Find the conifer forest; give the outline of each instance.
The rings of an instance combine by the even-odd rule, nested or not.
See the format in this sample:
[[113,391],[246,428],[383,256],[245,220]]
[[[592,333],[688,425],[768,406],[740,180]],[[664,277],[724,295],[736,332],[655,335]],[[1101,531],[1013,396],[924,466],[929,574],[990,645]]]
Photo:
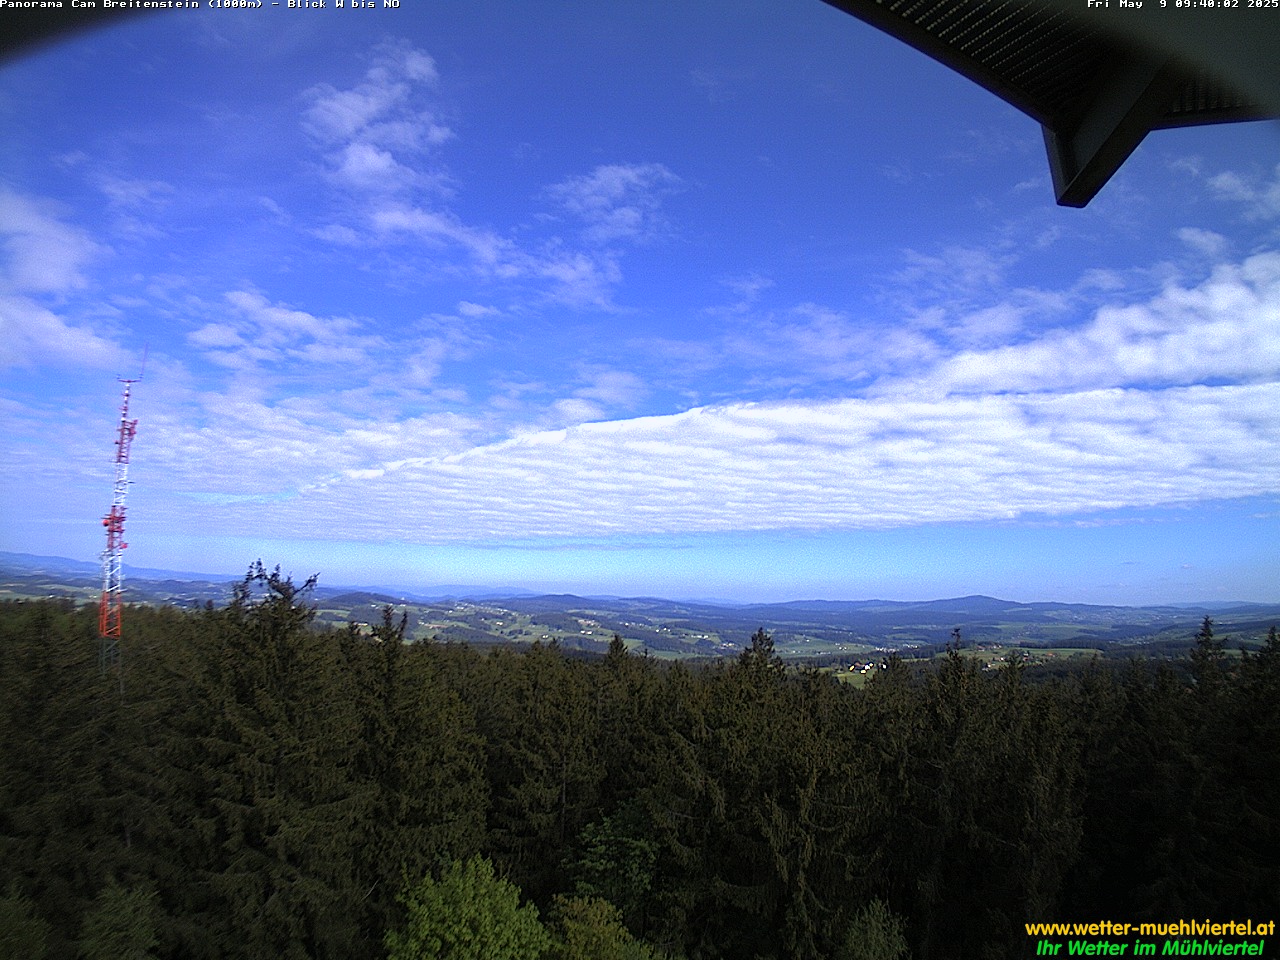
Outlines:
[[1100,661],[1040,680],[1015,661],[988,672],[953,648],[927,671],[893,658],[864,688],[781,662],[764,625],[739,657],[700,667],[633,654],[617,639],[605,657],[572,655],[553,644],[480,651],[459,643],[409,642],[391,609],[371,628],[317,625],[306,588],[256,564],[222,608],[128,607],[119,668],[100,666],[95,610],[61,600],[0,603],[0,953],[7,957],[340,960],[423,957],[744,960],[1017,958],[1031,955],[1025,924],[1031,921],[1273,917],[1280,911],[1280,646],[1274,631],[1261,651],[1240,656],[1206,619],[1191,656],[1173,663]]

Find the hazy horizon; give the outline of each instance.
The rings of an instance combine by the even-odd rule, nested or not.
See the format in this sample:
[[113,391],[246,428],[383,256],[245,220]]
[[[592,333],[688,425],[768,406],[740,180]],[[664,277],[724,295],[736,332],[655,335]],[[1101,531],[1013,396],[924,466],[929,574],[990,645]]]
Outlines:
[[[972,592],[943,596],[888,596],[872,595],[833,597],[824,596],[726,597],[690,594],[657,594],[638,591],[595,592],[553,588],[540,590],[509,583],[383,582],[371,580],[360,582],[336,582],[318,570],[300,571],[281,565],[280,572],[299,584],[315,574],[318,587],[330,591],[348,590],[378,592],[430,598],[443,596],[512,598],[560,595],[580,596],[584,599],[652,600],[742,606],[796,603],[880,602],[922,604],[984,598],[1017,604],[1072,603],[1055,597],[995,596]],[[134,566],[126,563],[126,582],[137,579],[147,581],[159,576],[215,582],[233,582],[245,576],[245,571],[183,570]],[[1139,608],[1163,606],[1203,609],[1237,606],[1275,606],[1280,600],[1237,598],[1223,600],[1187,598],[1162,604],[1099,604],[1095,605]],[[99,570],[100,562],[76,558],[0,552],[0,563],[10,556],[70,563],[85,566],[85,574]],[[269,571],[277,565],[263,562]]]
[[644,6],[561,0],[522,10],[491,0],[443,0],[392,10],[170,10],[68,38],[0,66],[0,115],[11,132],[0,152],[0,420],[8,441],[0,472],[0,550],[85,558],[102,550],[122,377],[146,376],[134,389],[126,563],[154,569],[243,569],[254,560],[344,585],[495,584],[545,592],[733,600],[995,597],[1134,606],[1280,596],[1280,125],[1266,121],[1153,132],[1085,210],[1056,207],[1039,125],[972,83],[821,1]]

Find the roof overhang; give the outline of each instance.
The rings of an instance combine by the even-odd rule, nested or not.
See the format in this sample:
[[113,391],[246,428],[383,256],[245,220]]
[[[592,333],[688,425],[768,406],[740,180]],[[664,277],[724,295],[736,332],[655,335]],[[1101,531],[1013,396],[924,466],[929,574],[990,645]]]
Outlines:
[[1222,0],[1174,0],[1144,0],[826,0],[829,4],[883,30],[991,91],[1041,124],[1058,203],[1082,208],[1094,197],[1150,131],[1163,128],[1280,117],[1280,24],[1273,18],[1259,18],[1239,6],[1222,7]]

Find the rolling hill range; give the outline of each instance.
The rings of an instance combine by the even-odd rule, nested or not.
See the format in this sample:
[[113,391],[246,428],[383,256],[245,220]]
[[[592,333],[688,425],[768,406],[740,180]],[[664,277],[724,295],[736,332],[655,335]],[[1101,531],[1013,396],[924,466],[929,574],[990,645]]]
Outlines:
[[[1234,646],[1260,642],[1272,624],[1280,623],[1280,604],[1189,604],[1185,606],[1128,607],[1046,602],[1022,603],[983,596],[917,602],[816,600],[739,605],[646,598],[543,596],[476,586],[424,587],[421,592],[319,586],[311,596],[318,622],[337,626],[378,621],[387,606],[405,617],[411,638],[466,642],[484,646],[555,641],[567,648],[602,652],[615,632],[633,649],[664,657],[716,657],[736,654],[761,626],[773,635],[778,652],[788,658],[836,659],[892,650],[924,652],[947,642],[958,628],[966,646],[1096,648],[1189,645],[1204,616],[1212,616],[1218,634],[1227,636]],[[59,597],[85,604],[98,601],[101,579],[96,563],[0,552],[0,599]],[[194,607],[227,602],[237,578],[129,568],[126,577],[126,602]]]

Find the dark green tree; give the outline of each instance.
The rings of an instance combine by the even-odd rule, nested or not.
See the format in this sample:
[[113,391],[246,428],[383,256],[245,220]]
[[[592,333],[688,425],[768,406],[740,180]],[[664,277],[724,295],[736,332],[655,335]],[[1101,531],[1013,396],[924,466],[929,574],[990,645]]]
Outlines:
[[6,893],[0,897],[0,957],[27,960],[42,960],[46,955],[46,946],[51,932],[49,923],[38,915],[34,903],[19,892],[16,882],[10,884]]
[[1054,689],[1029,686],[1021,669],[984,677],[976,661],[951,648],[922,684],[876,682],[868,688],[874,721],[864,733],[875,750],[872,762],[881,782],[868,806],[881,821],[873,828],[880,865],[867,897],[884,896],[908,921],[916,956],[983,954],[984,950],[1012,955],[1017,949],[1018,917],[1051,915],[1062,891],[1066,873],[1077,856],[1080,833],[1077,754]]
[[359,940],[352,869],[359,835],[352,830],[362,808],[347,775],[355,760],[358,725],[341,673],[334,635],[312,629],[314,611],[307,600],[314,578],[301,585],[257,562],[234,591],[230,605],[202,616],[193,657],[190,697],[175,720],[163,752],[171,764],[162,777],[173,786],[171,831],[162,840],[170,854],[158,867],[157,887],[182,891],[173,934],[180,952],[189,957],[347,957],[358,951]]
[[751,636],[749,644],[739,656],[738,663],[739,667],[753,676],[763,676],[769,674],[781,674],[785,668],[781,658],[776,654],[772,636],[761,626]]
[[634,800],[624,805],[615,816],[607,816],[583,828],[579,844],[580,849],[571,871],[575,879],[574,892],[578,897],[603,899],[614,905],[629,925],[642,928],[645,906],[654,883],[659,845],[652,837],[653,829],[643,808]]
[[535,644],[523,653],[498,650],[482,665],[481,680],[473,692],[478,728],[485,739],[491,800],[488,825],[488,851],[532,898],[545,900],[563,888],[560,866],[568,849],[586,824],[599,817],[599,786],[605,775],[597,737],[598,714],[593,707],[587,667],[582,661],[565,657],[557,647]]
[[1270,657],[1280,657],[1280,637],[1277,633],[1277,628],[1275,624],[1272,624],[1269,629],[1266,641],[1262,651],[1262,655]]
[[651,729],[650,717],[654,709],[654,701],[661,682],[652,659],[631,654],[619,636],[615,634],[603,662],[589,671],[587,677],[594,703],[598,733],[599,755],[604,767],[603,778],[598,787],[600,808],[609,811],[615,810],[632,799],[644,784],[645,771],[638,759],[650,737]]
[[39,914],[49,923],[47,949],[54,960],[71,957],[81,916],[109,875],[127,869],[135,854],[130,845],[128,797],[121,779],[137,728],[131,721],[131,706],[121,701],[115,678],[100,670],[95,617],[91,609],[77,610],[71,603],[43,600],[7,604],[0,628],[0,782],[0,887],[15,881],[37,902]]
[[1215,635],[1212,618],[1205,616],[1195,638],[1195,643],[1191,653],[1193,673],[1198,682],[1212,688],[1213,692],[1217,692],[1217,684],[1221,681],[1226,644],[1225,638],[1220,638]]
[[126,888],[113,881],[104,888],[85,918],[79,943],[79,955],[86,960],[150,960],[158,956],[159,903],[156,892],[142,887]]
[[474,715],[442,678],[435,644],[405,644],[405,619],[396,620],[389,607],[367,637],[353,628],[341,636],[342,687],[351,704],[350,716],[357,735],[345,773],[352,802],[352,837],[351,884],[360,895],[351,908],[359,922],[361,943],[371,954],[399,912],[395,902],[402,875],[422,876],[436,865],[476,854],[483,842],[487,792],[483,777],[483,745],[475,731]]

